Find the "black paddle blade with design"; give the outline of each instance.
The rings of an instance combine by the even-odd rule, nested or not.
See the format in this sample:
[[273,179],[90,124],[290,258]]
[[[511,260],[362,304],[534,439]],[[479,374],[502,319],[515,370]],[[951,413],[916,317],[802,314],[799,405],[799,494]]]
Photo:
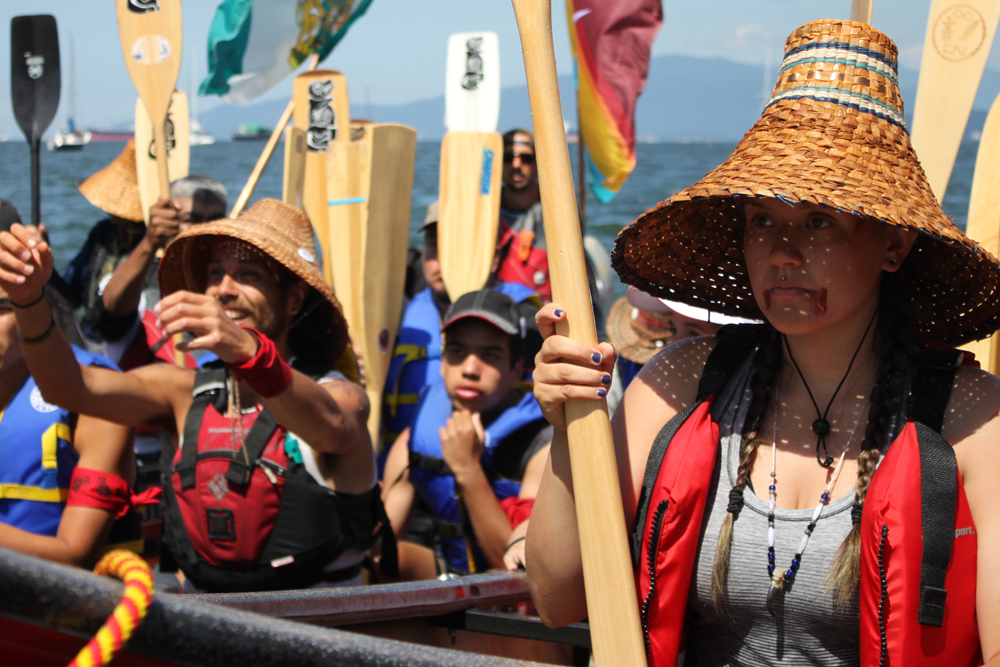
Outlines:
[[58,34],[55,17],[49,15],[15,16],[11,21],[11,87],[14,112],[17,121],[30,143],[37,143],[57,112],[60,95],[60,64]]

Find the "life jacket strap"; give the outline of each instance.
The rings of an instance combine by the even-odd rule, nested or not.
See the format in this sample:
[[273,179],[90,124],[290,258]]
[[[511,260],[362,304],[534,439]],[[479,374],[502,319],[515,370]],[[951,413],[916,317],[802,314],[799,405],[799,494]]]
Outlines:
[[48,489],[34,486],[0,483],[0,500],[24,500],[40,502],[59,503],[65,503],[68,497],[68,489],[60,488]]
[[409,453],[409,467],[441,475],[451,475],[453,474],[446,462],[441,458],[426,455],[411,451]]

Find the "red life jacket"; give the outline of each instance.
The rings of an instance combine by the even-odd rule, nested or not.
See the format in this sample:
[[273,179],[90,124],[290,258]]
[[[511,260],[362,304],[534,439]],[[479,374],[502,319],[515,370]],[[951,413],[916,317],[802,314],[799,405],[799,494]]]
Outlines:
[[[916,356],[910,394],[906,401],[908,419],[873,476],[866,497],[861,525],[860,652],[862,666],[888,665],[912,667],[981,665],[982,661],[975,611],[977,545],[974,527],[952,448],[939,434],[959,355],[955,352],[923,352]],[[680,650],[688,597],[707,498],[719,445],[716,397],[722,394],[732,375],[754,352],[754,327],[724,327],[717,335],[718,343],[706,362],[697,401],[675,416],[658,434],[647,462],[632,540],[633,563],[650,666],[674,667]]]
[[298,444],[264,407],[242,418],[244,446],[234,446],[231,420],[227,415],[227,371],[220,361],[199,369],[195,382],[194,399],[186,419],[181,447],[174,455],[165,454],[164,501],[166,505],[164,539],[171,559],[198,588],[213,592],[237,592],[304,588],[328,576],[323,570],[348,549],[368,550],[380,535],[383,539],[383,560],[390,574],[395,567],[395,542],[382,503],[378,486],[360,495],[337,493],[316,481],[305,468]]
[[538,292],[545,302],[551,301],[551,288],[547,255],[547,251],[534,245],[534,232],[529,230],[517,232],[501,220],[499,227],[498,253],[500,254],[500,262],[496,276],[499,281],[520,283]]

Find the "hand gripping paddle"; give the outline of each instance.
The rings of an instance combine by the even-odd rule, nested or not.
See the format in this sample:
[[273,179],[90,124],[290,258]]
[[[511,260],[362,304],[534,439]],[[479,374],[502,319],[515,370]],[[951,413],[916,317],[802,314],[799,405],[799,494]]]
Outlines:
[[41,137],[51,122],[57,110],[60,96],[60,63],[57,27],[55,18],[51,15],[15,16],[11,21],[11,90],[14,114],[20,127],[25,134],[31,151],[31,180],[32,224],[37,226],[40,222],[40,167],[39,158]]
[[[605,403],[578,399],[565,403],[570,458],[594,659],[596,665],[646,666],[646,656],[628,544],[613,442]],[[552,38],[550,0],[513,0],[522,46],[535,136],[539,176],[554,301],[566,309],[567,319],[557,325],[557,332],[596,348],[597,338],[568,151],[565,137]]]
[[501,194],[501,174],[503,166],[503,140],[496,132],[500,99],[499,50],[496,33],[456,33],[449,40],[446,70],[446,134],[442,143],[439,187],[440,215],[437,227],[439,256],[443,280],[452,302],[467,292],[482,289],[488,281],[495,254]]

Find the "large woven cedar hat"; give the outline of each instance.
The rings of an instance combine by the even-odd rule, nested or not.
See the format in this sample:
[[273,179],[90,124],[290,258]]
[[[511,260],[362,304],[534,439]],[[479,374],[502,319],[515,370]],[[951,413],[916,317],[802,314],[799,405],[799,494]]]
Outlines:
[[618,235],[611,260],[622,281],[659,297],[750,319],[763,318],[750,287],[742,249],[745,218],[737,197],[773,197],[788,202],[827,206],[920,233],[906,263],[906,279],[901,296],[914,324],[914,333],[919,341],[959,344],[990,335],[1000,326],[1000,263],[967,236],[942,212],[914,152],[903,119],[903,103],[898,86],[896,45],[885,35],[863,23],[823,19],[801,26],[788,38],[777,84],[760,120],[749,131],[726,161],[695,184],[647,211]]
[[121,153],[112,163],[89,177],[79,185],[79,190],[91,204],[108,213],[124,219],[139,222],[144,220],[138,185],[134,140],[130,139]]
[[307,313],[311,308],[327,306],[332,307],[334,327],[330,337],[337,348],[333,353],[338,358],[349,341],[347,325],[339,302],[325,281],[318,263],[311,225],[306,215],[301,210],[274,199],[261,199],[235,219],[228,218],[191,226],[168,245],[159,267],[159,284],[163,297],[181,289],[203,294],[207,283],[207,267],[214,241],[221,236],[242,240],[260,250],[286,269],[307,283],[312,289],[302,312]]
[[620,355],[629,360],[639,364],[645,364],[672,341],[677,332],[672,321],[672,314],[668,312],[659,312],[643,311],[633,305],[627,296],[623,296],[615,302],[611,309],[605,326],[609,341],[613,344]]

